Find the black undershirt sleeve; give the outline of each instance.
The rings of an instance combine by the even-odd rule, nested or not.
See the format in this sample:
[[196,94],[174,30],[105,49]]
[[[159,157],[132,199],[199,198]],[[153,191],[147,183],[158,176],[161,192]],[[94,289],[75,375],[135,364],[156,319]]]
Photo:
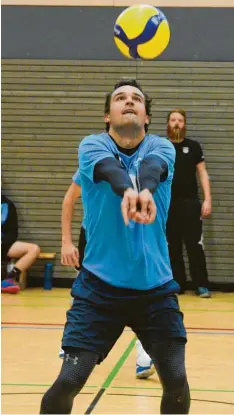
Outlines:
[[121,165],[120,161],[112,157],[108,157],[103,159],[96,164],[94,170],[94,182],[107,181],[111,186],[113,191],[119,196],[123,197],[124,191],[129,188],[133,188],[132,182],[125,168]]
[[160,182],[162,182],[166,180],[168,173],[168,168],[167,164],[161,157],[154,155],[149,155],[142,161],[139,170],[138,183],[139,181],[140,191],[147,189],[153,194],[157,188]]

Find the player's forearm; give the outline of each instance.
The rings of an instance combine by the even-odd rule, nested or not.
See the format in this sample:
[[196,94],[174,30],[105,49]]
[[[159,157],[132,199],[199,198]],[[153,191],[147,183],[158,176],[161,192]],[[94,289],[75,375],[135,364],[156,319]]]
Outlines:
[[154,155],[150,155],[145,158],[141,163],[139,170],[139,174],[138,178],[140,187],[140,191],[147,189],[153,194],[156,190],[160,182],[165,180],[167,176],[168,169],[167,167],[167,163],[159,157]]
[[62,232],[62,243],[72,243],[72,231],[71,227],[73,214],[74,206],[72,202],[68,202],[64,201],[63,203],[62,210],[61,222]]
[[96,164],[94,171],[94,181],[97,183],[101,181],[107,181],[111,186],[113,191],[122,198],[126,189],[133,188],[132,182],[127,172],[124,168],[119,161],[112,157],[109,157],[102,160]]
[[211,201],[211,193],[210,182],[208,174],[206,170],[203,171],[199,173],[199,178],[200,182],[203,192],[204,196],[204,200]]

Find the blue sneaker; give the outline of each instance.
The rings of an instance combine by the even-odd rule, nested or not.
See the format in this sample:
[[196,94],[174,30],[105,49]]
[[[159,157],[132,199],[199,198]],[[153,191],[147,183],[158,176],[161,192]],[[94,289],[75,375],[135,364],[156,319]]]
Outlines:
[[154,375],[155,369],[152,360],[151,360],[149,365],[147,366],[141,366],[137,364],[136,365],[136,377],[139,379],[146,379],[152,375],[153,373]]
[[152,375],[155,371],[155,368],[152,361],[150,357],[145,351],[140,341],[138,339],[136,342],[136,352],[137,356],[136,363],[136,377],[139,379],[145,379]]
[[211,294],[209,290],[207,288],[203,287],[198,287],[196,294],[201,298],[211,298]]

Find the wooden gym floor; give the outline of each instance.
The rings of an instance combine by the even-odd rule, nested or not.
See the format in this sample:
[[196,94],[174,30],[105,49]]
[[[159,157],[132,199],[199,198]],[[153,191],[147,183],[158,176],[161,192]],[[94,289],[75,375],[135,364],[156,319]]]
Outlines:
[[[41,397],[58,375],[61,364],[58,355],[66,311],[70,302],[69,290],[56,288],[49,292],[39,288],[25,290],[18,295],[2,295],[2,414],[38,414]],[[180,304],[185,316],[185,324],[188,330],[187,363],[188,378],[191,390],[191,414],[234,414],[234,293],[214,293],[212,299],[200,299],[192,293],[180,297]],[[96,368],[80,394],[75,400],[72,414],[154,414],[159,413],[161,387],[156,375],[146,380],[136,380],[135,375],[135,336],[127,327],[112,351],[104,362]]]

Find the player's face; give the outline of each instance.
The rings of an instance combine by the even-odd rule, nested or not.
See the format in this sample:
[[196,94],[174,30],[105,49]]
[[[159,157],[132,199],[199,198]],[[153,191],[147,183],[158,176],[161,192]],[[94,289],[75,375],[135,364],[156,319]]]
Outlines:
[[145,100],[144,96],[140,90],[134,87],[130,86],[122,86],[115,90],[112,95],[110,105],[110,113],[105,115],[105,122],[109,122],[111,127],[116,128],[121,128],[127,126],[132,126],[139,129],[144,129],[144,125],[149,123],[149,117],[146,115]]
[[170,116],[168,123],[167,129],[168,131],[168,135],[173,141],[177,141],[179,142],[183,140],[184,139],[186,130],[185,125],[185,121],[183,115],[177,112],[173,112]]
[[170,115],[170,120],[169,118],[168,124],[172,129],[176,128],[180,128],[181,129],[185,127],[185,123],[183,115],[177,112],[175,112]]

